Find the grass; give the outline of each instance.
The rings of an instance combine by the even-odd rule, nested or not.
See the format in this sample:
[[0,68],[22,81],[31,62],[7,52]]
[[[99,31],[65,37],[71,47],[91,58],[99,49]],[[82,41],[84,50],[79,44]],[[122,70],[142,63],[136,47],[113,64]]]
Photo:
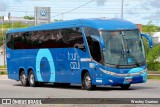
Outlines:
[[0,68],[6,68],[7,66],[5,64],[4,66],[0,66]]
[[151,79],[160,80],[160,76],[148,76],[148,79]]
[[0,75],[7,75],[7,72],[0,72]]

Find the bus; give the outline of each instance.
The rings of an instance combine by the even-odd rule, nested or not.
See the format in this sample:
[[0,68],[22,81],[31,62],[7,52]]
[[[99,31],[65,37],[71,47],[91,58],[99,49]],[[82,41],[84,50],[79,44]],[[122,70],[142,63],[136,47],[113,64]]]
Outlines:
[[74,84],[80,84],[82,89],[90,90],[97,86],[102,85],[120,86],[123,89],[128,89],[132,84],[141,83],[145,83],[147,80],[147,69],[143,39],[144,36],[148,42],[149,46],[152,47],[152,39],[147,35],[140,32],[136,25],[128,21],[121,19],[110,19],[96,18],[94,19],[79,19],[64,21],[57,22],[36,26],[26,28],[12,29],[7,31],[6,36],[6,50],[7,64],[8,78],[13,80],[20,81],[23,86],[29,86],[33,87],[39,84],[44,83],[50,83],[67,85]]

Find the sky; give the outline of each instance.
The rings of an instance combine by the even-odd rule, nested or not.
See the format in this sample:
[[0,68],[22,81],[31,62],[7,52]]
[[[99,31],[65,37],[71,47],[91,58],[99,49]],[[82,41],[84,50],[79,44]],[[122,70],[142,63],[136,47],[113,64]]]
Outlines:
[[[103,17],[108,18],[122,18],[122,0],[0,0],[0,16],[8,16],[9,11],[11,15],[11,17],[22,17],[27,15],[28,16],[34,16],[34,8],[35,6],[44,7],[51,7],[51,20],[58,20],[62,19],[65,20],[69,20],[83,18],[99,18]],[[123,0],[123,19],[130,21],[137,24],[146,24],[150,21],[151,21],[156,25],[160,26],[160,0]]]

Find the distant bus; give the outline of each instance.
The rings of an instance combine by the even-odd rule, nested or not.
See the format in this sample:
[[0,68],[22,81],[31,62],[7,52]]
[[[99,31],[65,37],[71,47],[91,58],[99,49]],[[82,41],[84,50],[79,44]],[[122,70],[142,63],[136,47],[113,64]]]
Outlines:
[[75,20],[56,22],[48,24],[32,27],[8,30],[6,34],[6,48],[7,62],[8,78],[15,80],[20,81],[23,86],[29,85],[33,87],[41,83],[46,83],[51,82],[56,84],[61,83],[66,85],[75,84],[81,84],[82,88],[88,90],[92,89],[96,86],[100,85],[104,85],[119,86],[123,89],[128,89],[131,84],[140,83],[146,82],[147,78],[147,70],[144,46],[142,36],[148,40],[150,47],[152,47],[152,42],[151,37],[145,34],[141,34],[136,25],[130,22],[124,20],[118,19],[78,19]]

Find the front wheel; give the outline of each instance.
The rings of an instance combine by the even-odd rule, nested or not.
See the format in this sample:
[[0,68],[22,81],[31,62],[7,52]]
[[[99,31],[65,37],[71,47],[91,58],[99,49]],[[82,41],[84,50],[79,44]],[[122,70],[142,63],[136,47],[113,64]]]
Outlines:
[[120,89],[127,90],[128,90],[131,85],[129,84],[124,84],[120,86],[122,88]]
[[92,83],[90,75],[88,72],[86,72],[83,77],[82,82],[82,89],[91,90],[92,90],[94,85],[92,85]]
[[36,85],[35,77],[33,71],[30,71],[29,73],[29,77],[28,78],[29,84],[31,87],[35,87]]

